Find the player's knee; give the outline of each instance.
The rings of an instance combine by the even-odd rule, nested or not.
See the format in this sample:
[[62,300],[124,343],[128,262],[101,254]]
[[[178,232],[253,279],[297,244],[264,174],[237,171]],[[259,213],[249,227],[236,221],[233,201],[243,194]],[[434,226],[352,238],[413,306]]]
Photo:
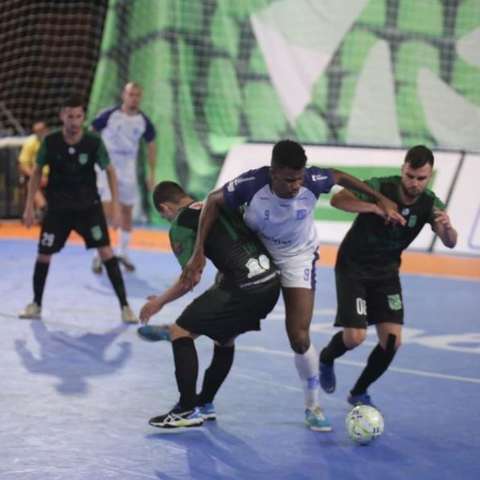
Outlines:
[[385,352],[389,357],[393,358],[398,350],[399,346],[400,348],[401,341],[400,337],[394,334],[388,334],[385,344],[380,343]]
[[364,342],[366,338],[367,333],[366,329],[360,329],[356,328],[354,329],[348,329],[344,330],[343,336],[343,340],[345,345],[349,350],[355,348]]
[[308,332],[294,332],[289,334],[289,339],[291,347],[294,352],[298,354],[303,354],[309,349],[310,345],[310,340]]

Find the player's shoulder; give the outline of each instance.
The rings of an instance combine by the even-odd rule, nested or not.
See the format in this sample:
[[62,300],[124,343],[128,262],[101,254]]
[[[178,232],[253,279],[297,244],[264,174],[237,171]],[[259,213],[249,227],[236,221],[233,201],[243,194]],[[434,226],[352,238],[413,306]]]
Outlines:
[[422,197],[424,198],[435,207],[443,210],[445,209],[445,205],[441,199],[436,195],[434,191],[428,188],[423,191]]
[[226,191],[230,193],[235,191],[239,189],[243,190],[247,189],[250,191],[257,191],[270,182],[269,166],[265,166],[256,169],[252,169],[244,172],[240,175],[225,184]]
[[96,116],[94,121],[101,118],[103,119],[107,119],[111,117],[115,112],[117,112],[121,111],[121,109],[120,105],[115,105],[106,108],[100,111]]

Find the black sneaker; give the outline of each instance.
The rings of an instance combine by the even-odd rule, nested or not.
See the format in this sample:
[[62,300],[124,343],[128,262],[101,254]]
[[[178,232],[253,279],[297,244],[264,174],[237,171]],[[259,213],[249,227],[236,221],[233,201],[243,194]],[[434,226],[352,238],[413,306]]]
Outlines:
[[160,428],[169,429],[200,426],[203,424],[204,420],[196,406],[193,410],[181,411],[177,405],[176,407],[166,414],[151,418],[148,423],[152,426]]

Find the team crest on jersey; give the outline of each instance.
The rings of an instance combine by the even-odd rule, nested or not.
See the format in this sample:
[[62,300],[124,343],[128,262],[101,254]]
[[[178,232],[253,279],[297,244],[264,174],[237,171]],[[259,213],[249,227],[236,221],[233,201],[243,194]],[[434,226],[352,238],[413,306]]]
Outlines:
[[301,209],[296,211],[296,219],[298,220],[302,220],[306,218],[307,214],[307,210],[305,209]]
[[392,294],[394,295],[389,295],[387,296],[389,307],[392,311],[397,311],[402,309],[402,303],[401,298],[399,294]]
[[415,215],[411,215],[408,220],[408,227],[412,228],[416,225],[417,221],[417,216]]
[[79,155],[78,160],[81,165],[85,165],[88,161],[88,154],[84,153],[80,154]]

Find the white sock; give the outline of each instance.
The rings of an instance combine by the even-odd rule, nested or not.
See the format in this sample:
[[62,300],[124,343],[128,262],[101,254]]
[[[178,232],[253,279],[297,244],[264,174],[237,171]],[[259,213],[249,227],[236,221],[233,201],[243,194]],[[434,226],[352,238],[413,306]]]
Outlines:
[[303,354],[294,353],[295,365],[303,386],[305,398],[305,408],[312,409],[319,405],[319,391],[320,387],[319,382],[319,359],[318,354],[312,343],[308,350]]
[[132,232],[120,229],[119,232],[119,237],[118,241],[119,249],[119,255],[122,256],[127,256],[128,249],[131,233]]

